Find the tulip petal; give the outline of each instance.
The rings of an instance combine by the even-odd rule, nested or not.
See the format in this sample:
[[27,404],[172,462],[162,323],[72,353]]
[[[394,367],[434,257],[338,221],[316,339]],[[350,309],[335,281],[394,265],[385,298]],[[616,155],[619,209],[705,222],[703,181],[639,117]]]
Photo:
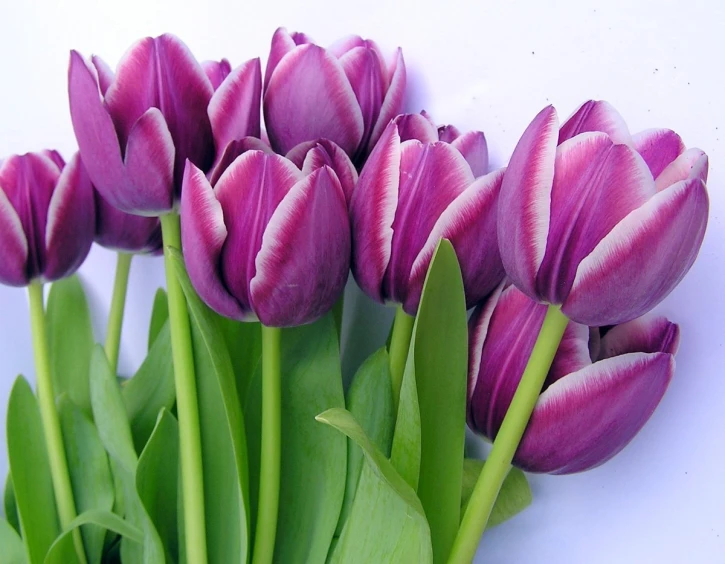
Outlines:
[[549,105],[538,114],[524,132],[513,153],[500,190],[497,234],[502,260],[507,273],[515,285],[532,298],[536,298],[536,275],[544,257],[550,220],[551,193],[554,176],[554,164],[556,156],[558,121],[556,111]]
[[439,140],[448,143],[452,143],[462,135],[459,129],[452,125],[449,124],[438,127],[438,132]]
[[57,150],[44,150],[40,152],[44,156],[48,158],[56,165],[58,169],[58,174],[64,168],[66,164],[63,158]]
[[636,352],[652,353],[661,352],[674,355],[678,350],[680,337],[679,327],[662,316],[645,316],[614,327],[604,335],[601,341],[600,359],[613,357]]
[[265,120],[272,147],[284,154],[301,142],[325,137],[339,145],[349,154],[353,154],[364,134],[363,117],[352,88],[339,62],[330,54],[316,45],[309,44],[298,47],[283,58],[275,69],[264,97],[264,110]]
[[328,312],[342,293],[348,277],[350,257],[350,229],[344,193],[333,171],[328,167],[321,167],[291,188],[272,215],[263,236],[261,248],[256,258],[256,273],[251,282],[251,296],[254,309],[263,324],[276,327],[295,326],[311,322]]
[[2,168],[0,168],[0,258],[0,283],[12,286],[24,286],[30,281],[26,272],[26,267],[28,256],[28,243],[19,217],[4,191]]
[[223,173],[232,163],[236,158],[245,152],[254,150],[263,152],[267,154],[275,154],[271,147],[256,137],[244,137],[244,138],[232,141],[225,148],[223,152],[218,155],[217,160],[208,175],[211,185],[215,186]]
[[676,159],[679,155],[685,151],[685,147],[680,136],[673,131],[668,129],[649,129],[635,134],[632,139],[634,148],[643,158],[649,167],[653,177],[656,179],[666,167]]
[[461,193],[442,213],[430,233],[426,242],[413,263],[406,311],[416,311],[429,265],[439,241],[443,238],[450,240],[455,250],[460,263],[468,307],[472,307],[488,295],[501,281],[505,274],[500,258],[496,236],[497,204],[498,196],[504,173],[503,168],[478,179]]
[[437,128],[427,117],[421,114],[403,114],[394,118],[394,121],[397,126],[401,142],[412,140],[417,140],[423,143],[433,143],[439,140]]
[[488,156],[487,143],[483,132],[477,131],[471,131],[459,136],[451,142],[452,146],[460,151],[464,158],[470,166],[473,173],[474,177],[478,178],[486,174],[488,169]]
[[390,73],[391,77],[390,82],[381,107],[380,112],[365,150],[367,154],[374,148],[391,119],[392,119],[402,111],[406,85],[406,69],[403,57],[402,50],[398,47],[395,57],[392,69]]
[[146,217],[124,213],[108,203],[97,191],[95,197],[96,227],[95,242],[104,247],[118,252],[141,253],[155,253],[161,250],[162,244],[162,239],[159,219],[154,217]]
[[204,61],[201,64],[203,70],[212,85],[214,91],[216,91],[227,77],[232,71],[230,62],[225,57],[219,61],[212,60]]
[[665,168],[656,178],[656,190],[659,192],[680,181],[690,178],[698,178],[704,182],[707,182],[708,170],[708,157],[702,150],[695,148],[687,150],[680,155]]
[[245,320],[251,313],[248,307],[244,308],[225,287],[222,281],[221,255],[223,246],[227,238],[227,230],[221,204],[217,199],[211,186],[202,172],[190,162],[185,170],[181,200],[181,233],[186,267],[190,278],[196,290],[204,301],[219,314],[238,320]]
[[544,385],[544,390],[558,380],[591,364],[592,362],[589,351],[590,331],[588,327],[574,322],[569,322],[567,325],[551,366]]
[[[318,140],[320,141],[300,144],[286,156],[299,167],[306,176],[321,167],[328,166],[333,170],[339,181],[345,195],[347,204],[351,201],[353,191],[358,180],[358,173],[349,157],[337,144],[327,140]],[[303,154],[298,148],[304,149],[305,146],[309,147]],[[301,153],[303,161],[298,164]]]
[[625,322],[640,316],[650,310],[669,294],[685,275],[695,260],[703,239],[707,223],[709,203],[705,186],[699,178],[693,178],[675,184],[658,193],[641,207],[633,211],[618,224],[579,265],[572,288],[562,308],[563,312],[573,320],[592,326],[612,325]]
[[105,94],[115,78],[112,70],[105,61],[96,55],[92,55],[91,61],[96,70],[101,95],[105,96]]
[[566,474],[583,471],[598,466],[622,450],[645,424],[662,398],[674,372],[674,359],[672,355],[661,353],[650,354],[634,353],[603,360],[557,381],[540,396],[514,459],[514,464],[527,471]]
[[395,218],[398,201],[401,154],[400,139],[395,124],[391,123],[384,133],[375,147],[362,171],[351,201],[350,208],[353,256],[352,261],[352,271],[358,285],[370,298],[383,303],[382,283],[391,258],[393,234],[392,226]]
[[488,334],[488,329],[492,315],[507,284],[505,280],[498,285],[485,301],[478,305],[472,313],[468,321],[469,341],[468,388],[468,396],[469,404],[467,412],[468,424],[473,427],[470,401],[476,387],[481,367],[481,361],[484,343]]
[[655,193],[654,181],[645,162],[636,152],[625,145],[614,145],[606,134],[599,132],[580,134],[558,146],[555,164],[555,173],[551,195],[551,215],[546,252],[537,276],[537,292],[542,299],[551,303],[562,303],[566,297],[575,277],[577,266],[611,230],[626,215],[643,204]]
[[260,60],[256,58],[248,61],[240,65],[231,72],[213,95],[208,107],[208,114],[217,151],[223,150],[229,142],[249,136],[260,137],[260,121],[261,91],[262,85]]
[[296,46],[305,44],[312,43],[311,39],[303,33],[294,33],[290,34],[284,27],[280,27],[274,32],[271,43],[271,48],[266,67],[264,81],[264,91],[266,92],[272,74],[279,63],[286,54],[293,50]]
[[43,275],[44,281],[52,281],[68,276],[77,270],[86,258],[93,242],[95,231],[95,212],[93,187],[77,152],[61,173],[49,204],[44,244],[46,248],[46,263]]
[[360,35],[349,35],[336,41],[327,48],[328,51],[336,57],[340,58],[352,49],[360,47],[366,47],[366,41]]
[[605,132],[615,144],[621,144],[632,145],[632,137],[623,118],[612,105],[605,101],[598,101],[590,100],[581,105],[566,121],[561,127],[559,135],[559,144],[582,133],[591,132]]

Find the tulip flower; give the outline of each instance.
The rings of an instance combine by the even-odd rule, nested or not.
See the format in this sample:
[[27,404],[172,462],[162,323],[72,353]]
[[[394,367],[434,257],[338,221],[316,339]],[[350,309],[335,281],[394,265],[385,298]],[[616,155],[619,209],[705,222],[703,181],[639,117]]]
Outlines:
[[76,271],[88,254],[94,237],[95,216],[92,186],[77,153],[67,165],[56,151],[46,151],[12,156],[0,162],[0,278],[0,282],[12,286],[26,286],[35,281],[41,283],[66,277]]
[[410,114],[397,117],[388,125],[362,171],[350,205],[353,243],[352,271],[359,286],[370,297],[380,303],[391,302],[400,303],[407,314],[416,315],[426,273],[438,240],[448,238],[454,247],[461,266],[467,302],[470,308],[488,295],[502,279],[504,274],[496,240],[496,206],[504,171],[500,170],[486,175],[487,157],[485,138],[480,131],[461,135],[449,128],[437,129],[424,115]]
[[95,242],[106,248],[125,253],[155,253],[161,251],[162,239],[159,218],[137,216],[120,211],[111,205],[96,191],[95,193],[96,227]]
[[[665,392],[674,372],[674,357],[679,341],[679,327],[662,317],[646,317],[615,326],[605,331],[570,322],[555,356],[545,384],[514,458],[514,464],[527,471],[564,474],[587,470],[605,462],[624,448],[649,419]],[[470,321],[469,392],[468,426],[490,439],[494,439],[510,404],[534,345],[548,306],[532,301],[513,285],[502,291],[499,287],[486,304],[477,308]]]
[[166,34],[155,38],[147,37],[134,44],[121,60],[115,76],[101,59],[94,56],[88,64],[76,50],[71,53],[69,72],[69,91],[71,118],[82,156],[93,183],[106,201],[120,210],[138,215],[156,216],[171,211],[179,200],[184,163],[187,159],[204,171],[212,165],[215,153],[223,151],[229,142],[250,135],[260,136],[261,71],[258,59],[250,60],[230,72],[228,62],[200,64],[185,45],[173,35]]
[[[294,326],[311,322],[328,311],[343,291],[349,270],[350,252],[350,230],[345,194],[341,181],[333,167],[335,159],[334,155],[322,155],[325,145],[319,144],[309,150],[299,168],[289,159],[273,153],[256,138],[233,143],[219,165],[225,169],[211,171],[211,182],[198,167],[189,161],[184,174],[181,209],[181,233],[187,268],[192,282],[201,298],[218,313],[237,320],[259,319],[264,325],[272,327]],[[235,156],[232,149],[235,144],[239,154]]]
[[587,102],[559,129],[556,111],[550,106],[541,111],[529,125],[515,149],[502,184],[499,205],[498,236],[502,260],[507,273],[517,287],[534,300],[560,305],[562,312],[574,321],[593,326],[618,324],[640,316],[658,304],[679,283],[694,262],[704,237],[709,207],[706,186],[708,158],[700,149],[687,150],[677,133],[664,129],[644,131],[632,136],[620,115],[607,102]]
[[373,41],[354,36],[346,38],[325,49],[314,44],[308,36],[278,28],[273,37],[264,81],[264,111],[266,127],[273,148],[283,155],[302,142],[325,138],[339,145],[356,163],[361,164],[375,145],[389,121],[401,111],[406,81],[406,74],[402,51],[398,49],[392,63],[387,65],[379,48]]

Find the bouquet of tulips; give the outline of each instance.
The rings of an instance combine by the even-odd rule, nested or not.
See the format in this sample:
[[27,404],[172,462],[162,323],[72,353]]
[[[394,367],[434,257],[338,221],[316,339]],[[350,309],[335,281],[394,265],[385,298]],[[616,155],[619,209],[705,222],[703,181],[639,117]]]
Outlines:
[[[198,62],[178,37],[164,35],[135,42],[113,72],[101,59],[71,52],[68,79],[70,114],[79,149],[67,163],[55,150],[11,156],[0,162],[0,282],[28,288],[36,390],[20,375],[12,388],[7,413],[8,476],[0,525],[0,559],[8,564],[190,563],[471,563],[484,530],[506,520],[532,503],[524,471],[564,474],[589,470],[618,453],[646,423],[673,377],[680,329],[665,318],[647,315],[684,277],[697,256],[708,220],[707,156],[664,128],[631,134],[617,111],[604,101],[587,101],[561,125],[554,107],[544,108],[526,128],[505,169],[490,171],[484,133],[437,125],[426,112],[401,115],[407,75],[401,50],[388,59],[373,41],[352,36],[324,49],[302,33],[275,32],[264,75],[258,58],[232,68],[227,60]],[[134,375],[118,375],[117,366],[129,268],[136,253],[164,254],[167,290],[158,289],[150,316],[147,357]],[[396,312],[387,343],[362,362],[349,382],[342,379],[340,342],[365,338],[345,309],[344,292],[350,274],[365,295],[364,308],[394,305]],[[119,252],[105,345],[95,344],[84,288],[74,274],[95,242]],[[465,457],[465,426],[493,442],[486,462]]]

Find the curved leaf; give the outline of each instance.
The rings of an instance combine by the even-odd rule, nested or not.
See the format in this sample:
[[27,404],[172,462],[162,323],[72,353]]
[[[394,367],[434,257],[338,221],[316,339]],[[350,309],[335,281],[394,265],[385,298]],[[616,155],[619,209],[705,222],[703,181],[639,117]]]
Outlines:
[[168,299],[166,291],[162,288],[158,288],[155,294],[152,309],[152,313],[149,327],[148,344],[148,349],[150,350],[157,337],[166,323],[169,315],[168,304]]
[[14,488],[11,474],[8,472],[4,491],[3,502],[4,514],[9,524],[19,533],[20,531],[20,525],[17,510]]
[[13,526],[7,521],[0,519],[0,545],[2,548],[2,559],[5,564],[27,564],[26,555],[22,540]]

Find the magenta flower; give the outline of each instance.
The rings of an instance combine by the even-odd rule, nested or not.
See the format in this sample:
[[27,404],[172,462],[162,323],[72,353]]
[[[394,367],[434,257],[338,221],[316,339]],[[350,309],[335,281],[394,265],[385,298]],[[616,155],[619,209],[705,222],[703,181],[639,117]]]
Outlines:
[[709,208],[706,186],[708,158],[700,149],[686,150],[679,136],[671,130],[648,130],[631,136],[621,117],[608,103],[588,101],[560,129],[554,107],[544,108],[530,124],[515,149],[502,184],[499,208],[498,236],[503,263],[511,280],[533,300],[562,305],[562,311],[574,321],[593,326],[612,325],[639,317],[663,300],[685,275],[696,258],[704,236]]
[[[542,391],[514,459],[514,464],[526,471],[565,474],[582,471],[598,466],[622,450],[645,424],[660,401],[674,373],[674,355],[679,345],[679,327],[662,317],[644,317],[604,331],[569,322]],[[492,440],[495,438],[521,378],[548,306],[534,302],[512,285],[502,291],[500,287],[486,303],[476,309],[469,323],[469,427]]]
[[123,211],[139,215],[158,215],[172,210],[179,199],[184,164],[187,159],[203,170],[209,170],[216,152],[221,152],[229,142],[250,135],[260,136],[261,71],[258,59],[251,60],[228,73],[228,62],[206,63],[206,71],[181,41],[173,35],[166,34],[155,38],[147,37],[135,43],[123,57],[115,74],[95,55],[89,65],[75,50],[71,54],[69,72],[69,92],[71,116],[80,151],[94,185],[110,204]]
[[52,281],[68,276],[77,270],[87,256],[93,241],[95,222],[93,189],[77,153],[67,165],[55,150],[12,156],[0,162],[0,269],[0,283],[12,286],[26,286],[33,280]]
[[401,111],[406,81],[406,74],[402,51],[398,49],[392,63],[387,65],[379,47],[371,40],[365,40],[358,36],[347,37],[327,49],[314,45],[310,38],[301,33],[290,33],[280,27],[273,36],[264,82],[264,111],[266,128],[273,148],[283,155],[302,142],[324,138],[333,141],[357,162],[361,163],[373,148],[389,121]]
[[160,251],[162,247],[161,227],[159,219],[154,217],[146,217],[125,213],[112,206],[96,191],[95,195],[96,227],[95,242],[102,246],[119,252],[136,253],[155,253]]
[[417,310],[426,273],[437,244],[441,238],[449,238],[455,249],[461,266],[468,305],[472,306],[489,294],[503,278],[504,274],[496,239],[496,213],[498,194],[503,176],[502,169],[483,176],[487,166],[486,140],[480,131],[458,135],[453,129],[442,128],[440,136],[452,138],[450,143],[439,140],[439,132],[425,116],[409,114],[396,117],[384,131],[363,170],[351,201],[351,219],[353,243],[352,271],[358,284],[365,293],[377,302],[399,302],[407,313],[414,315]]
[[[308,151],[299,168],[291,160],[275,154],[258,139],[249,138],[233,143],[208,180],[200,169],[189,162],[185,171],[181,208],[182,245],[190,278],[201,298],[218,313],[239,320],[258,318],[264,325],[276,327],[293,326],[311,322],[331,309],[343,290],[348,276],[350,257],[350,228],[343,185],[334,167],[338,162],[333,155],[323,156],[324,144],[317,145]],[[347,160],[343,170],[353,167]]]

